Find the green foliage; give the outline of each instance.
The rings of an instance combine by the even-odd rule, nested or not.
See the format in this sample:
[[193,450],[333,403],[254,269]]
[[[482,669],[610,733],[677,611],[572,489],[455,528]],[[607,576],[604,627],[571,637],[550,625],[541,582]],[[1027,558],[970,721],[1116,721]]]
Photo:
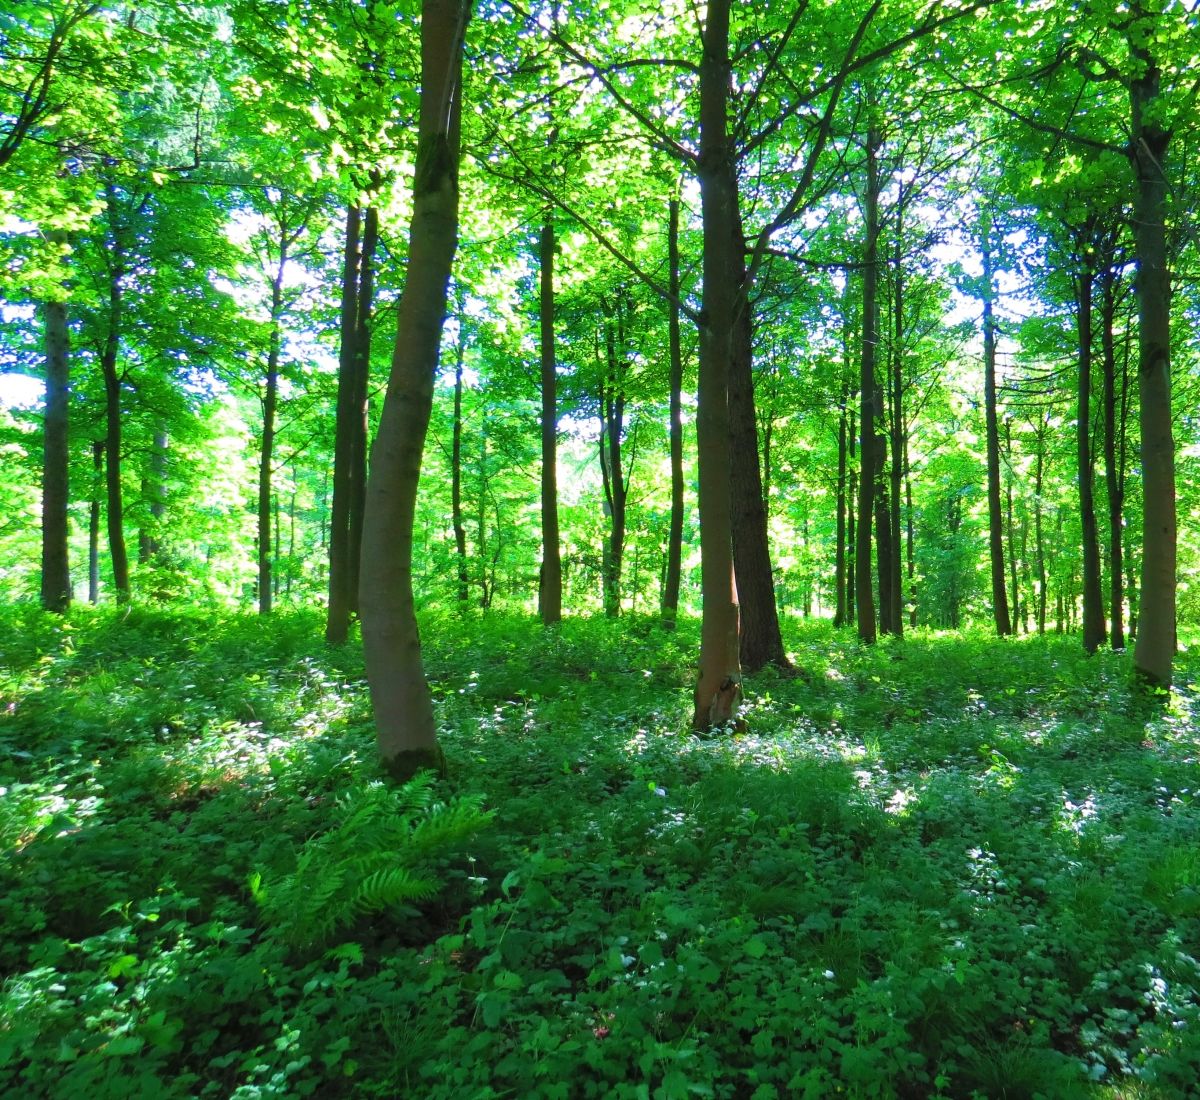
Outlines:
[[397,789],[377,783],[341,797],[332,828],[304,844],[294,871],[266,881],[256,872],[251,887],[272,932],[291,945],[303,947],[323,944],[364,916],[385,913],[413,916],[406,903],[429,900],[439,887],[429,868],[478,832],[491,816],[481,810],[478,796],[436,802],[435,775],[424,771]]
[[426,774],[399,788],[378,782],[358,655],[320,646],[317,616],[232,617],[147,610],[52,617],[26,607],[4,611],[0,691],[0,923],[0,1091],[56,1098],[386,1096],[864,1096],[1171,1098],[1191,1095],[1200,1059],[1200,877],[1192,665],[1164,708],[1133,697],[1121,656],[1082,657],[1071,639],[920,635],[866,649],[823,626],[807,626],[789,639],[799,677],[766,673],[748,682],[747,733],[700,740],[686,733],[696,625],[569,620],[549,632],[524,619],[496,616],[425,621],[425,649],[455,791]]

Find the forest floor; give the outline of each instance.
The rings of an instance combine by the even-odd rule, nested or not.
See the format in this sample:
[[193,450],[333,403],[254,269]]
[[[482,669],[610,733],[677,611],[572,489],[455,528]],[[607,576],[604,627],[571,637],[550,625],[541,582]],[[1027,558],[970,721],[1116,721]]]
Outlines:
[[393,789],[379,782],[358,646],[326,649],[314,614],[236,617],[200,611],[73,612],[65,621],[13,606],[0,612],[0,1095],[98,1100],[167,1097],[749,1097],[1189,1097],[1200,1080],[1200,785],[1193,658],[1182,657],[1179,689],[1154,703],[1131,695],[1124,655],[1083,656],[1077,640],[921,634],[865,649],[823,624],[795,625],[788,643],[803,676],[756,675],[747,682],[746,732],[700,738],[686,731],[697,642],[694,623],[671,635],[644,621],[569,621],[550,633],[521,618],[435,618],[425,625],[426,658],[452,777]]

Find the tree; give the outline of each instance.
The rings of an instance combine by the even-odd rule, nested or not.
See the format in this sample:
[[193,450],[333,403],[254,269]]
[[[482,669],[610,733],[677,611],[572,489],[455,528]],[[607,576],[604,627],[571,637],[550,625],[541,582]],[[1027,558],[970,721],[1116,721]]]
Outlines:
[[360,589],[364,651],[381,757],[390,774],[400,779],[423,766],[445,767],[437,739],[430,693],[423,671],[412,581],[413,523],[424,441],[430,418],[450,274],[457,245],[463,37],[470,12],[469,0],[423,0],[421,12],[421,96],[407,271],[399,306],[398,330],[387,391],[372,452],[367,487]]

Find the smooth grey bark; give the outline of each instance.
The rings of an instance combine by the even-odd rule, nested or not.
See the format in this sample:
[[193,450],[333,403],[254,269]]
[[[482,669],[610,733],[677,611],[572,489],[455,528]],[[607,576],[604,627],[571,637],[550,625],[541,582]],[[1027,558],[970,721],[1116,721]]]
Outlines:
[[1102,600],[1099,540],[1094,498],[1094,464],[1091,451],[1091,400],[1094,335],[1092,325],[1093,274],[1085,258],[1077,274],[1078,373],[1076,442],[1077,446],[1077,478],[1081,524],[1083,604],[1082,627],[1082,645],[1088,654],[1094,653],[1105,641],[1106,634]]
[[680,201],[672,198],[669,203],[668,238],[669,281],[668,285],[669,401],[669,436],[671,483],[671,501],[666,564],[662,603],[662,617],[664,628],[673,629],[677,618],[681,581],[682,545],[684,502],[682,401],[683,368],[679,301],[680,285],[679,229]]

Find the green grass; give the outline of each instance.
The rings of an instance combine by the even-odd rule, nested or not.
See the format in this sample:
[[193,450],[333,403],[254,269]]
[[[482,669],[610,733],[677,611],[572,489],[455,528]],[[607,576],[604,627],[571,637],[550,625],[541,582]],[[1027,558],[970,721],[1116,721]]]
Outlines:
[[452,781],[395,795],[380,786],[357,647],[325,649],[316,617],[227,618],[184,612],[75,613],[64,622],[23,607],[0,611],[0,1093],[60,1098],[353,1096],[490,1097],[1097,1097],[1143,1099],[1193,1096],[1200,1076],[1200,776],[1189,657],[1172,699],[1154,707],[1131,695],[1123,656],[1082,657],[1076,640],[921,636],[864,650],[823,625],[798,626],[789,644],[802,676],[764,674],[747,683],[747,733],[698,738],[688,733],[695,624],[670,635],[645,622],[569,621],[550,633],[516,618],[429,621],[424,646]]

